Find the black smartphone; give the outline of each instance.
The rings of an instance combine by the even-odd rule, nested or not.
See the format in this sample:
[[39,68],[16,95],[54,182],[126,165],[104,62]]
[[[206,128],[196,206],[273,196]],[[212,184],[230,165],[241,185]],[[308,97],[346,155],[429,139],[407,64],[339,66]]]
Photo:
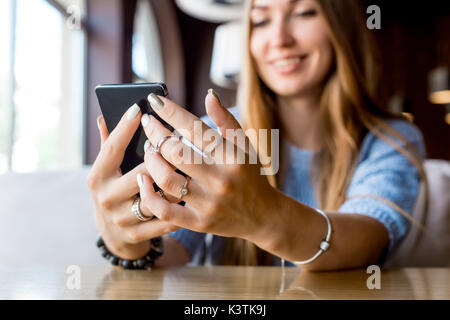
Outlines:
[[[163,83],[137,83],[135,84],[105,84],[97,86],[95,90],[98,100],[108,131],[111,132],[117,125],[124,114],[133,104],[137,104],[143,113],[151,114],[163,124],[167,128],[172,132],[175,130],[172,127],[159,117],[151,107],[147,99],[148,95],[151,93],[162,96],[168,96],[167,86]],[[122,175],[128,172],[144,161],[144,144],[147,138],[141,125],[140,125],[127,148],[121,166]]]
[[[111,132],[117,125],[126,111],[133,105],[136,104],[140,107],[142,114],[146,113],[152,115],[164,125],[169,130],[173,132],[174,128],[157,115],[150,105],[147,98],[150,93],[166,97],[168,93],[165,83],[134,83],[132,84],[105,84],[97,86],[95,90],[99,103],[108,131]],[[147,138],[141,124],[140,124],[128,146],[125,152],[124,158],[120,167],[122,174],[129,172],[144,161],[144,145]],[[153,187],[156,192],[161,189],[153,182]],[[186,177],[185,173],[176,168],[176,172]],[[178,204],[185,206],[185,201],[181,201]]]

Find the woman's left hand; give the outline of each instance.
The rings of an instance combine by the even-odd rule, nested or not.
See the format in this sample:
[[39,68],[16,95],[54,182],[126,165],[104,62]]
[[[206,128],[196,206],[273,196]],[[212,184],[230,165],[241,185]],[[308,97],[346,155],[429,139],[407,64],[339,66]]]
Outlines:
[[[151,212],[161,220],[185,228],[199,232],[213,233],[222,236],[243,238],[251,241],[265,236],[269,227],[266,222],[276,206],[274,199],[276,195],[275,189],[268,182],[267,178],[261,174],[261,166],[258,161],[250,161],[250,144],[239,124],[230,112],[211,94],[206,95],[205,104],[209,117],[217,126],[223,136],[205,124],[197,117],[167,98],[157,96],[149,97],[149,101],[157,114],[174,128],[186,140],[203,152],[202,156],[180,140],[174,137],[167,139],[163,142],[159,151],[155,153],[152,146],[157,146],[162,139],[173,134],[152,116],[147,122],[143,116],[143,126],[151,146],[145,151],[145,164],[150,176],[143,176],[140,193],[142,209]],[[153,181],[167,194],[178,197],[186,181],[185,177],[175,172],[174,167],[179,169],[191,178],[187,185],[188,193],[182,197],[185,207],[168,201],[153,191]]]

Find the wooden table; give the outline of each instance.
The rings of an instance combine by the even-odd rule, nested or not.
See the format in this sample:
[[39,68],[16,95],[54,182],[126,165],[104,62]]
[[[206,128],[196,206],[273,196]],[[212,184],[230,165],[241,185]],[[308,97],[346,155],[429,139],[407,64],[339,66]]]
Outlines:
[[267,267],[227,267],[223,266],[203,267],[183,267],[164,269],[155,269],[151,271],[136,271],[124,270],[106,265],[97,266],[80,266],[80,289],[69,289],[68,284],[76,286],[75,273],[67,274],[67,266],[34,266],[12,267],[0,266],[0,299],[204,299],[208,300],[219,299],[229,300],[238,299],[265,299],[269,300],[284,299],[445,299],[450,299],[450,269],[413,269],[381,270],[381,290],[368,290],[367,285],[368,274],[365,269],[348,271],[320,273],[312,273],[295,268]]

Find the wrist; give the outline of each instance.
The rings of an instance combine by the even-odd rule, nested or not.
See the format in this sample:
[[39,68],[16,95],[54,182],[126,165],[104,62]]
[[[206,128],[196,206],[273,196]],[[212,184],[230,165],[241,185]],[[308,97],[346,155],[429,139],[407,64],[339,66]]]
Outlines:
[[279,227],[283,225],[283,219],[281,215],[284,210],[283,206],[285,205],[285,195],[275,188],[269,185],[269,189],[264,192],[256,211],[255,218],[252,222],[252,225],[246,230],[252,230],[243,238],[253,243],[262,249],[273,253],[279,241],[277,239],[280,230]]
[[122,259],[133,260],[138,259],[146,255],[147,252],[151,249],[151,245],[150,241],[146,241],[141,243],[135,244],[123,244],[119,246],[115,246],[109,247],[108,245],[108,249],[116,256],[121,258]]
[[97,246],[100,250],[102,256],[109,261],[112,265],[117,266],[117,265],[121,266],[125,269],[151,269],[155,264],[156,259],[160,257],[163,253],[163,241],[161,237],[157,237],[152,239],[148,241],[150,244],[150,249],[145,255],[140,257],[136,259],[124,259],[123,257],[119,257],[113,254],[106,245],[101,236],[99,236],[97,240]]
[[246,240],[249,240],[262,249],[275,255],[290,261],[296,261],[300,264],[304,264],[314,261],[318,256],[318,250],[327,251],[330,244],[331,228],[331,222],[327,214],[299,202],[274,187],[272,192],[268,195],[263,208],[259,215],[262,219],[260,224],[252,234],[252,238]]
[[124,259],[133,260],[138,259],[144,256],[150,250],[151,246],[150,241],[144,241],[139,243],[133,244],[122,241],[115,240],[114,238],[111,238],[106,234],[101,236],[106,246],[111,253],[120,258]]
[[112,265],[117,266],[117,265],[121,266],[125,269],[150,269],[154,266],[156,259],[160,257],[163,253],[163,241],[161,237],[157,237],[147,241],[150,247],[146,253],[137,255],[135,250],[131,255],[130,251],[126,252],[127,256],[125,258],[124,252],[121,252],[121,256],[114,254],[106,244],[100,235],[97,240],[97,246],[100,250],[101,254],[105,259],[109,260]]

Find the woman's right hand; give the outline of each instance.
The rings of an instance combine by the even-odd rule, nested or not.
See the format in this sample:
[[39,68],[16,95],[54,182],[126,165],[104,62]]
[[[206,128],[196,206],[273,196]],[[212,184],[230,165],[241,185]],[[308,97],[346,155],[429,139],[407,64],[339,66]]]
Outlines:
[[[109,134],[102,116],[97,119],[101,140],[101,149],[86,180],[94,202],[96,225],[108,249],[115,255],[123,259],[138,259],[145,255],[150,249],[150,239],[180,229],[176,226],[156,219],[144,222],[139,221],[131,209],[139,189],[136,178],[138,173],[148,175],[144,162],[123,176],[121,172],[120,167],[124,157],[125,151],[140,123],[141,111],[131,108],[124,115],[113,131]],[[176,202],[177,198],[166,196],[169,201]],[[148,212],[143,213],[148,216]]]

